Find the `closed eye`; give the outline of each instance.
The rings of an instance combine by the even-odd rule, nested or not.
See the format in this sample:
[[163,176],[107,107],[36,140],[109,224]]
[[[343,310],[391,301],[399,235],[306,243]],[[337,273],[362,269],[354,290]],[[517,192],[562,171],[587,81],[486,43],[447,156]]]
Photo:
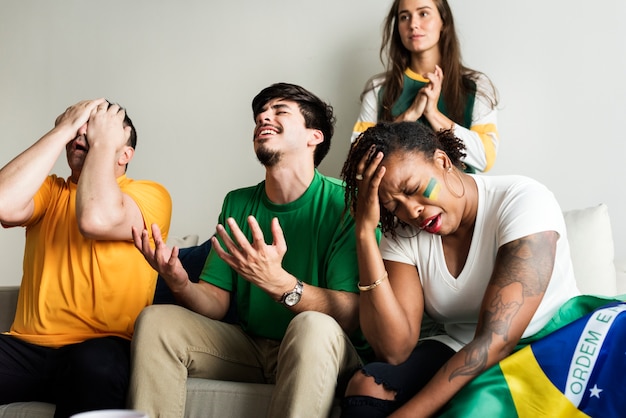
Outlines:
[[289,113],[289,108],[287,104],[283,103],[277,103],[273,105],[272,108],[277,115],[281,114],[285,113],[283,114]]
[[412,196],[417,194],[419,190],[419,187],[417,187],[417,188],[409,190],[406,190],[402,192],[407,196]]

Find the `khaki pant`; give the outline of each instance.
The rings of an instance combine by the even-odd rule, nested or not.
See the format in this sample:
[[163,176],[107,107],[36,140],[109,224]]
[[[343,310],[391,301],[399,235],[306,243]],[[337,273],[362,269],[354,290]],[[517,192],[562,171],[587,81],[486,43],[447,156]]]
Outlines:
[[131,359],[132,370],[129,397],[130,407],[148,412],[151,417],[184,417],[187,376],[221,380],[276,384],[268,413],[268,417],[326,417],[330,413],[338,380],[346,381],[360,364],[358,354],[346,335],[333,318],[322,313],[310,311],[299,314],[291,322],[282,341],[251,337],[238,326],[210,319],[181,307],[172,305],[154,305],[144,309],[137,320],[132,344]]

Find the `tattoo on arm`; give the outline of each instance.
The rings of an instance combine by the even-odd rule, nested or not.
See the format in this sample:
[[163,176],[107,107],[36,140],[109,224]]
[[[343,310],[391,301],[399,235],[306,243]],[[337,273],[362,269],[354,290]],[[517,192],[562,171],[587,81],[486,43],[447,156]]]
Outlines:
[[558,234],[553,231],[547,231],[518,239],[501,247],[498,252],[494,274],[491,284],[503,288],[513,283],[522,284],[523,296],[537,296],[544,293],[551,276],[554,264]]
[[465,354],[465,364],[452,371],[449,376],[449,381],[459,376],[476,376],[486,369],[488,363],[489,349],[496,335],[505,341],[509,341],[511,325],[514,319],[523,306],[525,297],[534,297],[542,295],[547,287],[553,270],[558,233],[552,231],[547,231],[522,238],[502,246],[498,252],[495,269],[489,286],[497,289],[492,300],[486,300],[482,318],[482,333],[464,348]]

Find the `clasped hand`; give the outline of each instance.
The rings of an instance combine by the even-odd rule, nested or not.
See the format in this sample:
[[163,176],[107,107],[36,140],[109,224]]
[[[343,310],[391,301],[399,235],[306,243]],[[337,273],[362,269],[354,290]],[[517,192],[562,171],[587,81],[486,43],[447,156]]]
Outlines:
[[443,80],[443,71],[437,64],[434,71],[425,74],[424,77],[428,79],[429,83],[420,89],[413,102],[409,108],[394,121],[416,121],[423,115],[427,117],[439,111],[437,106],[441,92]]

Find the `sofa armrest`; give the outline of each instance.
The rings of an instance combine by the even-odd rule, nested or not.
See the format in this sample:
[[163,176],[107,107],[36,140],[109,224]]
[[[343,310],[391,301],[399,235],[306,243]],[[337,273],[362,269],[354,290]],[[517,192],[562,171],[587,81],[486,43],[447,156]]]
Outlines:
[[0,286],[0,332],[4,332],[9,330],[14,318],[19,290],[19,286]]
[[614,244],[608,208],[605,203],[595,206],[581,209],[577,209],[564,212],[564,218],[567,229],[567,233],[574,272],[579,290],[584,294],[590,294],[608,296],[613,296],[617,294]]
[[615,262],[616,269],[617,295],[626,295],[626,259],[620,259]]

